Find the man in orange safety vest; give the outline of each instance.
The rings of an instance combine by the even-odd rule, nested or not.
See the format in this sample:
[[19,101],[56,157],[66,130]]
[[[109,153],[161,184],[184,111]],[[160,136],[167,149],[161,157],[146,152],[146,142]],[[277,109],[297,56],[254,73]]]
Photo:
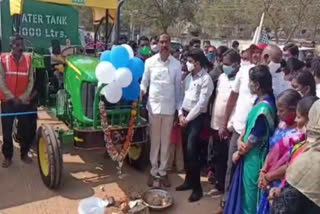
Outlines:
[[[18,128],[23,130],[17,132],[22,133],[20,145],[21,147],[21,160],[26,163],[31,163],[32,159],[28,155],[33,136],[30,123],[31,119],[34,115],[26,114],[22,114],[27,111],[28,111],[30,103],[30,94],[32,90],[34,81],[31,56],[24,53],[24,39],[18,35],[10,38],[11,53],[1,53],[0,74],[0,86],[1,114],[3,140],[2,151],[5,158],[2,165],[5,168],[10,167],[13,155],[13,149],[12,130],[14,119],[18,118]],[[18,116],[14,114],[18,112]]]

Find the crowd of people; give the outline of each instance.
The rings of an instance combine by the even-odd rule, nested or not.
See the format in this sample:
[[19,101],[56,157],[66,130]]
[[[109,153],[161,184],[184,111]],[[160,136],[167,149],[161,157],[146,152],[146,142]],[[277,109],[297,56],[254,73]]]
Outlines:
[[[320,185],[318,177],[320,172],[320,100],[320,58],[315,57],[305,62],[299,59],[299,47],[291,43],[281,50],[276,44],[254,44],[240,52],[239,43],[235,40],[230,48],[226,46],[214,47],[209,41],[191,40],[189,45],[182,50],[171,49],[171,37],[167,34],[162,34],[159,39],[153,38],[152,51],[148,37],[141,37],[136,48],[137,55],[145,62],[145,70],[141,82],[141,98],[147,97],[147,107],[151,130],[151,145],[150,160],[152,166],[147,184],[151,187],[155,178],[160,177],[162,184],[166,187],[171,186],[168,173],[175,165],[178,172],[184,170],[186,174],[183,184],[176,187],[176,191],[193,190],[188,201],[193,202],[201,199],[203,192],[200,180],[201,173],[208,172],[208,180],[214,185],[214,189],[209,193],[213,196],[221,196],[221,206],[217,213],[234,214],[303,213],[320,213]],[[142,53],[146,47],[151,49],[147,54]]]
[[[204,196],[200,178],[204,170],[215,189],[209,193],[213,196],[221,196],[221,206],[217,213],[234,214],[283,214],[308,213],[313,214],[320,213],[320,99],[320,58],[314,57],[304,62],[299,59],[299,47],[291,43],[281,50],[277,45],[267,44],[252,45],[248,48],[240,52],[239,43],[235,41],[230,48],[226,46],[214,47],[209,41],[191,40],[189,45],[182,49],[174,50],[171,46],[171,37],[166,33],[157,38],[140,37],[138,44],[129,42],[138,57],[145,61],[145,69],[140,86],[141,92],[140,97],[146,104],[151,132],[150,162],[152,166],[147,184],[153,186],[154,180],[160,178],[162,186],[171,187],[168,172],[175,167],[178,172],[185,171],[186,176],[182,184],[176,188],[176,192],[191,190],[190,202],[198,201]],[[31,58],[23,53],[24,49],[23,38],[18,36],[11,39],[11,53],[1,55],[0,72],[0,85],[1,113],[21,112],[33,109],[33,72],[31,66]],[[5,169],[10,166],[13,155],[12,133],[13,117],[2,117],[3,140],[2,151],[5,157],[2,165]],[[21,151],[21,159],[28,164],[32,161],[28,154],[31,140],[34,136],[35,127],[29,125],[31,116],[18,116],[20,130],[30,130],[22,132]]]

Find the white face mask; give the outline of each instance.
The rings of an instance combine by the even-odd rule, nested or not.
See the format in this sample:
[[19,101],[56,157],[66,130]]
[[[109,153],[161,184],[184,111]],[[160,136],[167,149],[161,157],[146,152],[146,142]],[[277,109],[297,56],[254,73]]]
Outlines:
[[250,61],[242,60],[241,59],[241,64],[239,65],[245,66],[246,65],[250,65],[251,64]]
[[193,63],[188,62],[186,63],[187,69],[190,73],[191,72],[195,69],[195,67]]
[[152,52],[156,53],[159,52],[159,48],[158,44],[155,44],[151,45],[151,48]]
[[272,60],[268,65],[269,69],[271,74],[275,73],[281,66],[280,63],[274,63]]

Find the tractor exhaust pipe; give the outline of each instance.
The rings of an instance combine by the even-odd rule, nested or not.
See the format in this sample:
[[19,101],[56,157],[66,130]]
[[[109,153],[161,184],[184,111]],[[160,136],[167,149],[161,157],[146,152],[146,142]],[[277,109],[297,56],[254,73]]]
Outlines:
[[125,0],[120,0],[119,3],[117,10],[117,17],[116,30],[116,34],[115,43],[118,44],[120,35],[120,28],[121,24],[120,17],[121,8],[123,5]]

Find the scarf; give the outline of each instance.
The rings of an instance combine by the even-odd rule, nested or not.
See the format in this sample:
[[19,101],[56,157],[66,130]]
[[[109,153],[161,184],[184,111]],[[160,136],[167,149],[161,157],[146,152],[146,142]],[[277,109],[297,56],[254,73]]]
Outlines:
[[299,155],[293,163],[289,167],[286,172],[287,182],[302,193],[308,198],[312,201],[318,206],[320,206],[320,181],[319,177],[320,173],[320,99],[314,103],[309,112],[309,122],[307,126],[307,147],[305,151]]

